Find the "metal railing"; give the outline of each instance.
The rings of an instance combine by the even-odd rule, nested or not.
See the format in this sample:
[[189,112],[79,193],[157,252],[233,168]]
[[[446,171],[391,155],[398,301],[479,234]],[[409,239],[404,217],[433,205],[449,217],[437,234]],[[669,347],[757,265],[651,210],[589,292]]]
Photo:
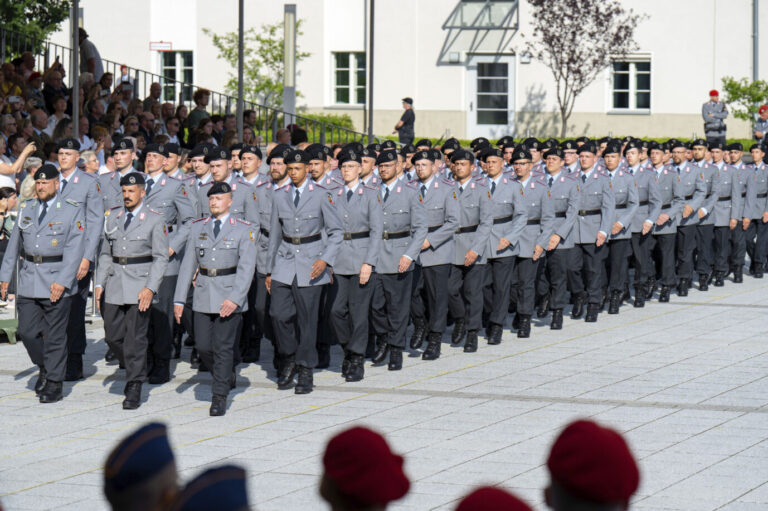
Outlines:
[[[256,115],[256,121],[251,127],[255,135],[260,138],[262,144],[275,140],[278,129],[294,124],[305,130],[309,143],[333,144],[367,140],[367,134],[300,114],[291,114],[276,108],[246,100],[244,104],[244,110],[253,110]],[[192,97],[194,91],[203,87],[132,67],[106,59],[102,59],[104,73],[110,72],[113,77],[113,87],[123,82],[131,83],[133,87],[133,98],[143,99],[149,96],[150,88],[153,83],[160,83],[162,93],[159,101],[166,101],[178,106],[183,104],[191,111],[195,106]],[[28,51],[35,56],[35,69],[46,71],[57,61],[61,63],[66,74],[71,73],[72,57],[72,49],[46,40],[39,40],[17,32],[0,27],[0,62],[8,61]],[[212,90],[206,110],[210,115],[227,115],[236,113],[237,97]],[[177,97],[169,97],[168,91],[177,92]],[[125,75],[121,70],[127,67]],[[374,141],[380,141],[377,136]]]

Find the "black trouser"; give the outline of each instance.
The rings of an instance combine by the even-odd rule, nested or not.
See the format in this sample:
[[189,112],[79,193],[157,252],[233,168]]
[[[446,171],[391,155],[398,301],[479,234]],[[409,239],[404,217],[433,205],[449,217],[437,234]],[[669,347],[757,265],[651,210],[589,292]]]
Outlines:
[[449,281],[449,288],[448,305],[451,316],[455,319],[464,319],[467,331],[478,331],[482,325],[483,302],[482,291],[485,280],[485,272],[486,266],[475,263],[469,267],[465,266],[452,265]]
[[511,289],[511,283],[514,275],[516,258],[512,256],[493,259],[489,259],[488,263],[490,272],[490,277],[492,281],[492,297],[490,305],[488,322],[498,325],[503,325],[508,311]]
[[739,268],[744,267],[746,251],[746,232],[743,228],[743,224],[740,218],[737,227],[731,231],[730,239],[731,241],[731,250],[729,260],[730,266]]
[[338,290],[335,274],[330,283],[322,286],[322,291],[320,301],[318,323],[317,340],[318,344],[324,344],[330,346],[337,343],[337,336],[331,318],[333,305],[335,301]]
[[269,311],[270,310],[271,296],[267,291],[266,286],[266,275],[258,272],[256,275],[257,282],[254,308],[255,316],[261,330],[266,338],[275,341],[272,325],[272,321]]
[[693,272],[693,252],[696,247],[697,225],[690,226],[678,226],[676,241],[677,265],[677,274],[679,278],[683,278],[690,279]]
[[194,340],[193,306],[194,286],[190,286],[189,291],[188,289],[184,310],[181,318],[180,325],[187,333],[190,339]]
[[538,265],[539,261],[528,258],[517,257],[514,270],[516,284],[515,288],[516,308],[517,314],[524,315],[532,315],[535,305],[536,296],[535,287]]
[[715,271],[726,273],[729,271],[729,264],[728,260],[730,248],[730,230],[729,226],[716,226],[714,229],[714,243],[713,247],[714,255],[714,262],[713,262]]
[[170,360],[173,350],[173,325],[174,321],[173,310],[173,296],[175,289],[178,275],[164,276],[157,292],[157,302],[152,304],[150,310],[150,321],[148,333],[149,352],[154,359]]
[[348,351],[357,355],[365,355],[368,340],[369,314],[371,300],[375,285],[375,281],[373,273],[366,285],[360,285],[360,275],[344,275],[334,274],[334,280],[336,284],[336,292],[331,308],[330,319],[339,342]]
[[85,324],[86,306],[93,272],[89,271],[84,278],[77,282],[77,290],[71,297],[71,306],[69,309],[69,318],[66,327],[67,350],[69,354],[80,355],[84,354],[86,347],[86,329]]
[[711,273],[713,264],[713,248],[714,228],[714,224],[700,225],[697,226],[696,235],[696,245],[697,249],[696,270],[698,274],[707,274]]
[[140,312],[137,304],[125,304],[121,305],[111,304],[105,302],[102,307],[102,316],[104,321],[105,339],[109,346],[117,356],[119,361],[125,365],[126,371],[126,381],[137,381],[142,382],[146,379],[147,371],[147,362],[148,340],[147,335],[150,319],[150,309]]
[[627,277],[631,239],[615,239],[610,241],[608,245],[609,253],[608,261],[609,267],[609,289],[612,291],[623,291],[625,283],[627,282]]
[[446,329],[448,309],[448,283],[452,264],[444,264],[442,265],[428,266],[422,267],[422,271],[424,282],[424,289],[426,293],[427,321],[428,326],[427,331],[430,333],[438,333],[442,334]]
[[195,311],[193,315],[195,332],[195,346],[202,361],[211,372],[213,381],[212,386],[212,394],[227,396],[230,390],[230,382],[235,364],[234,360],[235,350],[239,336],[242,320],[242,313],[233,313],[227,317],[222,317],[218,314],[204,313]]
[[602,267],[604,258],[607,251],[606,243],[599,247],[594,243],[588,243],[586,244],[579,244],[574,247],[573,260],[573,269],[568,276],[572,293],[576,296],[586,296],[589,304],[599,304],[602,298]]
[[376,301],[371,303],[372,317],[372,325],[377,335],[386,335],[388,345],[404,349],[406,332],[410,310],[410,299],[412,294],[414,271],[408,271],[404,273],[384,274],[375,274],[376,279],[375,284],[376,289],[373,293]]
[[766,254],[768,251],[768,224],[763,223],[761,219],[752,219],[748,228],[745,234],[746,238],[746,249],[750,256],[752,264],[757,263],[765,265],[766,259]]
[[322,286],[317,285],[304,287],[299,287],[295,277],[290,285],[272,280],[270,311],[279,355],[290,356],[295,354],[295,361],[299,365],[313,369],[317,364],[318,358],[316,345],[317,337],[318,318]]
[[240,345],[241,351],[248,349],[252,339],[257,342],[260,341],[261,334],[256,315],[255,307],[258,282],[255,272],[246,297],[248,305],[248,310],[242,313],[242,328],[240,338]]
[[574,248],[562,248],[549,251],[545,259],[547,276],[549,283],[549,293],[550,295],[549,308],[553,310],[562,310],[567,303],[567,274],[570,261],[573,256]]
[[428,311],[425,302],[424,276],[422,267],[419,263],[414,265],[412,284],[412,294],[410,300],[410,310],[411,318],[414,322],[420,320],[426,322],[427,320]]
[[[674,287],[677,283],[675,251],[676,242],[678,238],[678,234],[674,233],[653,235],[652,242],[651,251],[656,254],[660,262],[660,268],[661,282],[663,286]],[[656,276],[655,265],[651,267],[651,272],[649,276]],[[681,278],[690,278],[690,271],[684,277],[681,273]]]
[[634,277],[634,283],[636,287],[639,284],[644,284],[651,277],[655,277],[655,269],[652,263],[651,252],[653,245],[653,235],[650,233],[644,235],[640,232],[632,233],[631,243],[632,253],[632,259],[635,272]]
[[33,363],[46,370],[48,379],[55,382],[62,382],[65,375],[68,350],[66,332],[73,297],[61,297],[57,302],[53,303],[48,299],[36,299],[17,296],[18,327],[17,334],[28,353]]

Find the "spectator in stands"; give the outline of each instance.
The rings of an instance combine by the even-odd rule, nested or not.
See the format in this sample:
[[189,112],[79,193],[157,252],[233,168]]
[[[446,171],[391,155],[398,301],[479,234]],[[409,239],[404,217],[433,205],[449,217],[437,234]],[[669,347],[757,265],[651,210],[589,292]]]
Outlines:
[[61,72],[56,70],[54,70],[47,73],[44,77],[45,84],[43,90],[43,94],[45,102],[45,108],[50,113],[56,111],[54,107],[54,102],[60,97],[64,98],[65,103],[69,102],[70,92],[63,84],[63,76]]
[[132,99],[128,104],[125,109],[126,109],[126,115],[131,116],[135,116],[137,117],[144,112],[143,105],[141,101],[137,99]]
[[256,127],[257,118],[255,110],[249,109],[243,111],[243,121],[244,125],[249,127],[252,129]]
[[104,165],[106,158],[105,154],[109,153],[112,147],[112,139],[106,127],[102,125],[99,125],[94,127],[91,134],[94,144],[94,150],[96,153],[100,165]]
[[238,143],[237,130],[230,130],[223,133],[220,146],[221,145],[226,148],[230,148],[233,145]]
[[282,144],[289,145],[291,144],[291,133],[288,129],[282,128],[277,131],[276,136],[276,140],[278,144]]
[[261,142],[258,142],[254,133],[250,128],[245,128],[244,126],[243,133],[243,141],[242,139],[243,144],[252,145],[261,145]]
[[[21,98],[23,94],[23,82],[16,73],[13,64],[6,62],[0,68],[0,72],[2,76],[2,80],[0,83],[0,95],[6,98],[15,97]],[[5,106],[4,113],[10,112],[10,106]]]
[[[211,115],[211,121],[213,124],[211,134],[216,140],[218,145],[221,145],[221,137],[223,133],[223,126],[224,120],[223,116],[217,115]],[[200,128],[200,125],[197,126]]]
[[0,187],[7,186],[16,189],[16,185],[15,178],[16,174],[20,172],[27,158],[35,151],[35,147],[33,143],[27,144],[17,158],[13,162],[6,154],[7,146],[4,138],[0,138]]
[[13,163],[17,161],[20,157],[23,151],[26,144],[24,137],[21,133],[17,133],[8,137],[8,154],[7,156],[10,162]]
[[[129,106],[131,102],[133,94],[133,86],[129,83],[125,82],[121,82],[118,86],[119,94],[119,102],[126,112],[129,110]],[[139,106],[141,103],[139,100]]]
[[159,102],[160,97],[161,93],[161,86],[159,82],[155,82],[150,85],[149,96],[146,97],[143,102],[143,106],[145,111],[151,110],[152,105]]
[[121,128],[122,130],[119,114],[112,112],[105,115],[102,123],[109,132],[110,137],[115,133],[122,133]]
[[87,72],[79,75],[79,85],[85,92],[90,91],[95,84],[92,73]]
[[78,130],[79,130],[78,136],[78,140],[80,144],[81,151],[91,150],[94,146],[93,140],[89,137],[90,127],[88,117],[82,115],[79,120]]
[[29,80],[30,75],[32,75],[35,71],[35,57],[31,51],[24,51],[21,56],[21,60],[20,71],[22,76],[25,80]]
[[89,122],[92,127],[97,123],[103,121],[105,113],[104,105],[102,101],[98,99],[93,99],[87,103],[87,113]]
[[139,130],[140,124],[137,116],[133,115],[128,115],[125,119],[119,131],[124,134],[131,134]]
[[200,121],[205,118],[209,117],[206,108],[209,102],[211,92],[207,89],[197,89],[193,95],[193,100],[196,106],[190,114],[187,120],[187,128],[191,133],[197,128]]
[[83,28],[79,28],[80,67],[80,72],[83,73],[87,72],[92,74],[94,80],[99,81],[104,72],[102,60],[98,51],[94,44],[89,40],[87,31]]
[[143,112],[139,117],[139,125],[138,130],[144,137],[148,144],[153,142],[155,125],[155,119],[152,113],[148,112]]
[[44,107],[45,101],[42,90],[43,81],[42,76],[39,72],[33,72],[28,76],[27,82],[26,99],[34,99],[38,108]]
[[176,144],[183,145],[183,140],[179,136],[179,132],[181,124],[180,120],[175,117],[171,117],[165,121],[165,133],[168,137],[170,143],[174,143]]
[[50,164],[55,166],[59,169],[58,158],[58,144],[54,142],[50,142],[45,144],[43,151],[46,156],[45,157],[44,164]]
[[34,174],[43,164],[41,159],[33,156],[27,159],[23,166],[24,176],[19,187],[19,200],[22,202],[35,196]]
[[49,113],[48,124],[45,131],[52,138],[54,138],[53,134],[55,129],[61,120],[71,118],[66,112],[67,108],[67,101],[65,97],[60,95],[52,99],[51,109],[49,109]]
[[73,124],[71,119],[68,117],[59,122],[53,132],[51,137],[54,142],[58,142],[66,138],[74,138],[73,128]]
[[164,102],[161,106],[161,117],[163,121],[165,121],[175,116],[175,109],[173,103],[169,102]]
[[213,123],[211,118],[206,117],[201,120],[198,124],[197,129],[193,133],[193,137],[189,140],[190,147],[200,143],[209,138],[213,139]]
[[98,158],[97,153],[91,150],[81,152],[80,158],[84,162],[85,166],[85,171],[94,174],[98,174],[100,163]]
[[[17,128],[18,124],[15,118],[9,114],[3,114],[0,118],[0,134],[4,140],[5,143],[7,144],[9,137],[17,132]],[[4,149],[0,154],[5,154],[6,150]]]
[[23,119],[19,122],[18,127],[18,133],[20,133],[24,139],[25,143],[32,141],[32,137],[34,134],[34,128],[32,124],[31,116]]
[[118,80],[118,84],[127,83],[131,85],[131,88],[133,88],[134,82],[134,78],[130,76],[129,69],[127,65],[123,64],[120,68],[121,75]]

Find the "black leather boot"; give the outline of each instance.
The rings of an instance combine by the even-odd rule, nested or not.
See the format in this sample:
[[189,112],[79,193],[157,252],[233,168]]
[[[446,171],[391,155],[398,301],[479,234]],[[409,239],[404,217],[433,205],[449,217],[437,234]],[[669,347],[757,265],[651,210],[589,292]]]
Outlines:
[[714,286],[717,287],[723,287],[724,285],[724,276],[725,278],[724,272],[718,271],[719,272],[715,272],[715,277]]
[[212,403],[209,410],[209,416],[223,416],[226,414],[227,402],[227,396],[225,395],[214,394],[212,398]]
[[442,335],[439,333],[430,332],[428,336],[428,343],[426,348],[422,355],[422,360],[435,360],[439,358],[441,349],[441,339]]
[[258,362],[260,358],[260,354],[261,338],[251,338],[247,343],[244,351],[242,355],[242,361],[245,363],[253,363]]
[[410,340],[410,347],[415,350],[420,349],[427,334],[426,329],[426,323],[422,320],[414,320],[414,330],[412,336]]
[[686,278],[682,278],[679,282],[678,287],[678,296],[683,297],[684,297],[688,296],[688,292],[690,288],[690,279]]
[[521,315],[516,312],[513,318],[512,325],[512,329],[514,330],[518,330],[520,325],[520,316]]
[[709,291],[708,290],[709,278],[709,274],[699,274],[699,290],[703,292]]
[[286,357],[282,365],[277,384],[279,389],[283,390],[289,388],[293,385],[295,377],[298,371],[298,367],[295,362],[295,355]]
[[492,323],[489,325],[488,340],[488,345],[497,345],[501,343],[502,335],[502,325]]
[[382,364],[387,358],[389,350],[389,346],[387,342],[387,335],[376,335],[376,350],[371,360],[373,364]]
[[117,355],[112,349],[108,347],[108,349],[105,355],[105,360],[107,363],[111,363],[117,360]]
[[572,319],[580,319],[584,313],[584,308],[586,300],[586,296],[577,296],[574,300],[574,302],[571,314]]
[[38,377],[34,387],[35,393],[39,397],[42,391],[45,386],[47,378],[47,374],[44,367],[40,367]]
[[609,300],[609,292],[607,288],[605,288],[604,290],[603,288],[601,300],[599,304],[599,311],[601,311],[604,309],[605,305]]
[[657,283],[655,279],[651,277],[648,281],[648,284],[646,288],[647,292],[646,296],[646,300],[651,300],[657,288]]
[[42,390],[39,396],[39,402],[45,404],[50,403],[54,403],[62,400],[63,396],[63,391],[62,382],[56,382],[46,379],[45,385]]
[[621,300],[622,292],[614,289],[611,293],[608,314],[618,314]]
[[156,385],[166,383],[170,381],[170,364],[169,360],[157,358],[155,358],[152,372],[148,377],[148,383]]
[[536,314],[538,318],[544,318],[548,316],[549,312],[549,295],[543,295],[539,301]]
[[[313,388],[313,372],[312,368],[302,366],[298,366],[298,380],[294,390],[295,394],[307,394],[312,392]],[[350,363],[350,373],[352,368]]]
[[743,269],[741,265],[740,265],[733,267],[733,282],[736,283],[743,283]]
[[669,286],[664,286],[664,284],[661,288],[659,295],[659,302],[662,303],[668,303],[670,299],[670,290]]
[[64,381],[75,381],[83,379],[83,367],[82,354],[71,354],[71,353],[67,355],[66,369]]
[[629,283],[628,282],[624,284],[624,288],[620,299],[621,302],[628,301],[631,299],[631,295],[629,287]]
[[173,353],[172,357],[176,360],[180,359],[181,355],[181,350],[182,348],[181,343],[182,333],[180,329],[176,329],[174,334],[173,343]]
[[190,360],[191,368],[193,369],[197,369],[200,367],[201,361],[199,354],[195,348],[193,348],[191,353]]
[[342,377],[346,377],[348,373],[349,370],[351,353],[345,349],[344,352],[344,357],[341,366],[341,375]]
[[645,285],[641,284],[637,284],[635,287],[635,297],[633,305],[636,308],[643,308],[645,304],[646,298],[646,292]]
[[761,279],[763,278],[764,272],[763,264],[761,263],[755,263],[755,265],[753,275],[754,278]]
[[455,320],[451,337],[451,346],[455,347],[460,345],[463,339],[466,332],[465,327],[465,318],[460,318]]
[[139,381],[131,381],[126,384],[124,393],[125,397],[121,407],[125,410],[131,410],[138,409],[141,404],[141,395],[142,383]]
[[389,349],[389,356],[388,371],[394,371],[401,370],[403,363],[402,348],[391,346]]
[[318,356],[317,369],[327,369],[330,365],[330,345],[323,343],[317,343],[316,347]]
[[558,330],[562,329],[563,325],[563,313],[562,309],[552,309],[552,318],[550,326],[550,329],[554,330]]
[[597,320],[600,309],[601,309],[600,304],[589,303],[587,306],[587,311],[586,315],[585,322],[596,322]]
[[355,382],[363,380],[364,376],[364,357],[361,355],[351,354],[350,357],[349,369],[348,370],[345,379],[348,382]]
[[519,326],[517,332],[517,338],[529,338],[531,329],[531,316],[527,315],[517,314],[520,318],[519,322]]
[[463,350],[466,353],[473,353],[477,351],[478,347],[478,334],[476,330],[469,330],[467,335]]

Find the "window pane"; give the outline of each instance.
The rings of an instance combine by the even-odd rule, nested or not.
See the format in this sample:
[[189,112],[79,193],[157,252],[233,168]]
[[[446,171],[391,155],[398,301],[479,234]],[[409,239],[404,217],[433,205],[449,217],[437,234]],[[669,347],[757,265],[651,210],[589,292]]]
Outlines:
[[639,71],[645,71],[650,72],[650,62],[638,62],[634,65],[636,65],[636,70]]
[[651,85],[650,74],[646,73],[637,73],[636,76],[636,89],[641,90],[650,90]]
[[641,109],[650,109],[650,92],[640,92],[636,94],[636,108]]
[[349,68],[349,53],[335,53],[336,65],[337,69],[345,68]]
[[613,66],[614,71],[624,71],[628,72],[629,70],[629,63],[625,62],[615,62],[614,61]]
[[182,89],[185,102],[186,101],[191,101],[193,96],[192,88],[189,84],[188,86],[184,86]]
[[477,100],[477,107],[480,108],[503,109],[507,109],[507,103],[508,99],[507,95],[478,95]]
[[356,65],[357,69],[362,69],[364,70],[366,68],[366,64],[365,53],[355,53],[355,55]]
[[349,103],[349,88],[336,88],[336,103],[345,104]]
[[181,52],[182,58],[182,65],[185,67],[192,67],[193,65],[193,55],[191,51],[183,51],[185,52]]
[[482,110],[477,110],[477,123],[483,125],[507,125],[507,111],[505,110],[494,111]]
[[193,77],[193,70],[191,69],[185,69],[183,72],[183,81],[186,83],[192,83],[194,82]]
[[358,70],[356,73],[356,79],[357,77],[356,85],[363,85],[363,87],[366,83],[366,72],[363,70]]
[[164,77],[171,80],[175,80],[176,78],[176,72],[175,68],[166,68],[164,72]]
[[613,108],[629,108],[629,92],[613,92]]
[[507,67],[508,67],[506,63],[478,63],[478,76],[487,77],[507,77]]
[[508,80],[504,79],[478,79],[478,92],[503,93],[508,93]]
[[175,63],[176,53],[174,52],[163,52],[162,61],[162,65],[165,67],[175,67]]
[[349,72],[345,70],[341,71],[336,71],[336,85],[339,86],[348,86],[349,84]]
[[168,101],[175,102],[176,98],[174,98],[175,90],[173,84],[165,84],[163,88],[163,97],[164,101]]
[[357,90],[357,103],[360,104],[364,104],[366,100],[366,89],[363,87],[359,87],[355,90]]
[[630,82],[628,73],[614,73],[613,78],[613,90],[628,90],[629,88]]

